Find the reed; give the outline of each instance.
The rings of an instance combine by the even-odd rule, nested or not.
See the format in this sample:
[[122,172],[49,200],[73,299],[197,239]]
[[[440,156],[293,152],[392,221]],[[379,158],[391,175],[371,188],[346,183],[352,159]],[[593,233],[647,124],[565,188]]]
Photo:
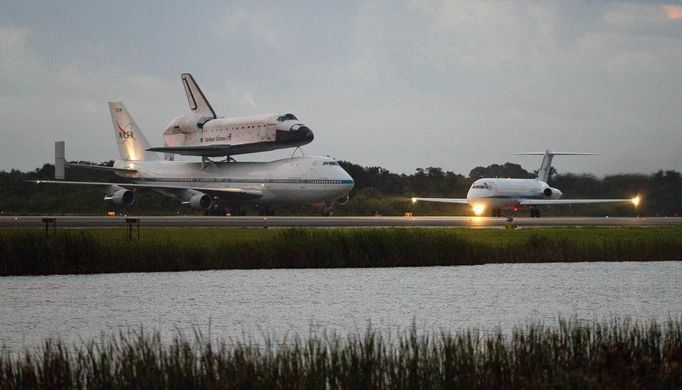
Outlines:
[[473,330],[454,332],[418,332],[414,326],[407,330],[385,333],[369,328],[364,332],[342,336],[326,333],[312,334],[305,338],[294,336],[279,344],[266,337],[260,343],[252,339],[234,340],[212,340],[196,331],[193,341],[182,336],[164,342],[158,333],[128,332],[70,347],[57,340],[48,340],[39,348],[18,353],[0,353],[0,389],[27,388],[306,388],[391,388],[395,389],[466,388],[680,388],[682,384],[682,322],[677,318],[659,326],[656,322],[641,324],[619,319],[586,325],[573,319],[559,320],[556,326],[532,325],[489,334]]
[[218,269],[292,268],[432,266],[437,265],[468,265],[490,263],[601,261],[641,261],[682,260],[682,228],[552,228],[509,231],[493,229],[415,229],[388,228],[378,229],[144,229],[140,241],[127,242],[123,229],[91,230],[61,230],[46,237],[41,230],[0,230],[0,275],[74,274],[89,273],[179,271]]

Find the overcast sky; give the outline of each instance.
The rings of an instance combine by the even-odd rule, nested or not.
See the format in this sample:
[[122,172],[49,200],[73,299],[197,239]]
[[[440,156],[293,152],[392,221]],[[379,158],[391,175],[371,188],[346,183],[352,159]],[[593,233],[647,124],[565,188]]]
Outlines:
[[[604,174],[682,169],[682,3],[631,2],[440,2],[436,1],[222,2],[195,2],[21,1],[0,3],[0,170],[31,170],[53,160],[53,141],[66,140],[67,159],[102,161],[118,158],[107,102],[122,100],[153,145],[162,145],[161,133],[172,118],[189,110],[179,76],[183,71],[192,73],[219,115],[232,116],[290,111],[315,132],[315,140],[302,149],[308,155],[326,155],[368,166],[381,166],[395,172],[411,173],[418,167],[436,166],[466,175],[473,167],[512,161],[532,171],[540,165],[539,157],[513,156],[513,152],[540,151],[548,147],[561,151],[600,152],[600,156],[556,158],[555,167],[561,172]],[[239,161],[276,159],[290,155],[292,150],[237,156]]]

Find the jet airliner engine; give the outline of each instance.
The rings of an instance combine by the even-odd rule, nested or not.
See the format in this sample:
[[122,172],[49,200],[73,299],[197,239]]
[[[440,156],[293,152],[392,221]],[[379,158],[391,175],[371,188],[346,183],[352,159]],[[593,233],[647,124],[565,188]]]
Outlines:
[[135,194],[130,190],[116,186],[112,186],[109,192],[105,195],[104,200],[110,201],[114,204],[118,206],[132,206],[135,202]]
[[211,196],[195,190],[188,190],[185,194],[185,198],[186,200],[181,203],[188,204],[192,208],[196,210],[209,210],[213,205],[213,200]]
[[551,187],[548,187],[543,190],[543,195],[544,195],[549,198],[556,199],[557,199],[561,198],[563,194],[559,189]]

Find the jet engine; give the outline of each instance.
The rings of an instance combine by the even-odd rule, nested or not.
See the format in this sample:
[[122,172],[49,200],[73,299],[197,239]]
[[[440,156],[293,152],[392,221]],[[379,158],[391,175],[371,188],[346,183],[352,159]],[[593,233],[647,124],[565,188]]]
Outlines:
[[347,195],[343,198],[339,198],[334,202],[340,205],[346,205],[348,202],[350,197],[348,196],[350,195]]
[[206,194],[198,193],[193,195],[192,195],[190,199],[187,203],[194,209],[199,210],[209,210],[211,207],[213,202],[212,197]]
[[562,197],[563,193],[559,190],[556,188],[550,187],[546,187],[542,192],[545,197],[553,199],[558,199]]
[[135,202],[135,194],[131,191],[120,187],[112,193],[106,195],[104,199],[112,202],[116,205],[121,206],[132,206]]

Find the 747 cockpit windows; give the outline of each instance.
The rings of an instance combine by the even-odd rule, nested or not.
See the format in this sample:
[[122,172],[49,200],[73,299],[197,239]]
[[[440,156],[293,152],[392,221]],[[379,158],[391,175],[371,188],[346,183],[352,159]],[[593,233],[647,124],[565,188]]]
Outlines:
[[333,166],[340,165],[335,161],[325,161],[324,163],[323,161],[323,166],[326,165],[335,165]]
[[283,115],[278,117],[277,120],[281,122],[283,122],[289,120],[298,120],[297,117],[290,113]]

